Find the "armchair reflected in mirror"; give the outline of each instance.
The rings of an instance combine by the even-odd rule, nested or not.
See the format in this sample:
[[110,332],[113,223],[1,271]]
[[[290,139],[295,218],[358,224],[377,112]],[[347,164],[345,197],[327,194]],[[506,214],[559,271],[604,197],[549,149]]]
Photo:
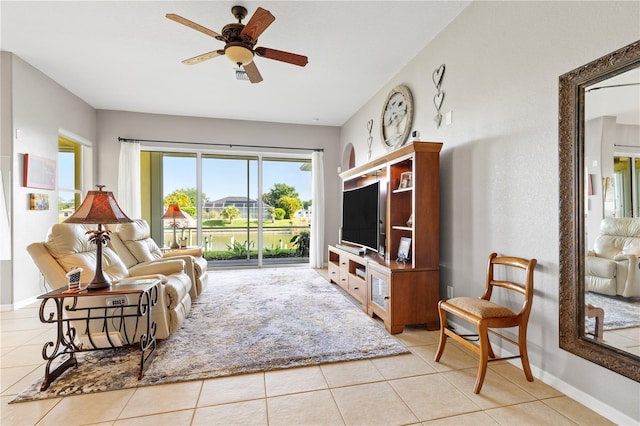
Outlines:
[[640,75],[640,40],[560,76],[559,145],[560,179],[560,347],[576,355],[596,363],[636,381],[640,381]]

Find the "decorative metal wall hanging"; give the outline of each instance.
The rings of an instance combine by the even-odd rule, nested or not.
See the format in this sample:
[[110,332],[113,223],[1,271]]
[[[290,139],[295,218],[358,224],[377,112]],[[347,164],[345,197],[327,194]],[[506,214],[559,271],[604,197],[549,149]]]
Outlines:
[[368,157],[370,160],[372,153],[372,144],[373,140],[372,131],[373,123],[373,119],[371,119],[367,122],[368,136],[367,140],[368,148]]
[[437,92],[433,99],[437,114],[434,119],[438,128],[440,127],[442,119],[442,115],[440,111],[444,98],[445,94],[441,89],[442,82],[445,71],[445,65],[441,64],[432,74],[432,79],[435,85]]

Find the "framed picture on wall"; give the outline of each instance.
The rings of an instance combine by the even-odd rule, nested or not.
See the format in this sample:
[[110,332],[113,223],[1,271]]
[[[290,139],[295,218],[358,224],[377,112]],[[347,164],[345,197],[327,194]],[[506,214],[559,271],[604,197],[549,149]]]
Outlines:
[[48,194],[42,194],[31,193],[29,196],[29,210],[49,210],[49,201]]
[[32,188],[47,189],[54,190],[56,183],[56,162],[57,161],[24,153],[23,178],[23,186]]

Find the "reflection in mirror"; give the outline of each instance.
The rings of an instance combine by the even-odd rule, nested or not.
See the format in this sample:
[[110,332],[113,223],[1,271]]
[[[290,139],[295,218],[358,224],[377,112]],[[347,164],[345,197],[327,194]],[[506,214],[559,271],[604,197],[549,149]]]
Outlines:
[[587,252],[585,263],[585,292],[584,297],[586,322],[585,337],[593,339],[600,343],[640,356],[640,205],[639,188],[640,182],[640,68],[636,68],[584,88],[584,127],[586,192],[585,219],[585,237]]
[[640,40],[601,58],[595,60],[560,77],[560,301],[560,347],[581,357],[601,365],[636,381],[640,381],[640,130]]

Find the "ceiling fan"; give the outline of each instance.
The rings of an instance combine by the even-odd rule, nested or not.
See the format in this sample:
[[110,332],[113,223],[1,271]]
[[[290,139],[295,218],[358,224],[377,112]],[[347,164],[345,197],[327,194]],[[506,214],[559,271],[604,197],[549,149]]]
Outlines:
[[183,64],[193,65],[218,56],[224,55],[237,65],[243,67],[251,83],[258,83],[263,79],[253,59],[255,55],[304,67],[309,62],[306,56],[264,47],[254,47],[259,37],[273,22],[275,18],[269,11],[259,7],[249,20],[246,25],[241,23],[247,14],[247,8],[240,6],[233,6],[231,10],[234,17],[238,19],[238,23],[231,23],[224,26],[220,34],[194,22],[175,14],[166,14],[167,18],[226,43],[224,48],[205,53],[182,61]]

